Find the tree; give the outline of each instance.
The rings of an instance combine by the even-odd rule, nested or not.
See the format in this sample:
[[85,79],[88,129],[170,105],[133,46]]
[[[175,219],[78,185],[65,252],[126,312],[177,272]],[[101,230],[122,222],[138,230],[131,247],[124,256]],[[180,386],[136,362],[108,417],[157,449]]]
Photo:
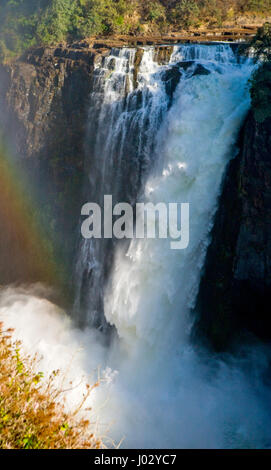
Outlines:
[[71,18],[75,7],[76,6],[74,0],[51,0],[51,1],[41,16],[41,20],[37,27],[37,31],[36,32],[39,43],[40,42],[48,44],[55,43],[65,40],[69,31],[70,26],[71,22]]
[[251,42],[248,48],[252,48],[256,57],[257,58],[266,61],[271,62],[271,23],[265,23],[263,27],[259,28],[257,33],[255,37]]
[[181,0],[177,2],[175,7],[172,11],[171,15],[171,19],[176,22],[180,23],[184,26],[187,27],[191,26],[196,23],[199,19],[199,15],[200,11],[198,3],[196,0]]

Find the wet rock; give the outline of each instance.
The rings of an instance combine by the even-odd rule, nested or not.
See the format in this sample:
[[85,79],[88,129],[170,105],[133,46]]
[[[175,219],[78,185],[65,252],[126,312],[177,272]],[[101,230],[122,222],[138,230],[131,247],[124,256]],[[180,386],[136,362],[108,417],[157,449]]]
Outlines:
[[211,72],[201,64],[196,64],[196,66],[194,61],[181,61],[183,62],[178,62],[177,65],[179,67],[185,71],[186,71],[192,67],[195,66],[195,68],[193,71],[193,72],[192,76],[201,75],[209,75]]
[[180,61],[182,62],[178,62],[176,65],[185,71],[189,69],[190,67],[194,65],[194,61]]
[[[30,51],[19,60],[4,66],[0,66],[0,111],[4,110],[0,116],[0,126],[8,141],[10,141],[16,157],[20,163],[22,171],[37,183],[37,193],[35,199],[48,213],[48,218],[54,229],[59,260],[71,265],[73,255],[70,248],[75,242],[73,238],[76,232],[81,202],[81,189],[83,174],[85,126],[88,107],[88,98],[91,91],[93,64],[98,54],[86,49],[76,50],[64,46],[56,48],[40,48]],[[0,274],[0,283],[15,282],[24,275],[23,261],[21,267],[15,263]],[[34,264],[34,256],[29,256],[33,261],[33,266],[29,266],[28,273],[23,282],[44,281],[38,275]],[[18,250],[14,249],[13,251],[18,255]]]
[[138,84],[138,73],[139,69],[142,59],[144,53],[144,49],[140,48],[139,47],[136,51],[135,55],[134,64],[133,81],[133,85],[134,89],[136,89]]
[[110,70],[114,70],[115,68],[116,63],[116,59],[114,58],[113,58],[109,61],[108,65],[108,69]]
[[219,351],[224,350],[248,332],[265,341],[271,341],[271,326],[270,303],[271,281],[271,162],[270,158],[271,150],[271,119],[267,119],[262,123],[257,123],[251,111],[244,126],[240,140],[240,154],[230,162],[227,172],[212,234],[212,241],[208,251],[205,272],[202,279],[195,314],[197,319],[194,334],[203,336],[212,347]]
[[171,57],[173,51],[173,47],[171,46],[164,46],[162,47],[156,47],[155,50],[154,60],[160,65],[166,65],[168,64]]
[[166,70],[165,71],[162,76],[162,80],[165,82],[166,90],[167,94],[169,98],[169,105],[171,105],[172,101],[173,95],[179,82],[182,75],[180,68],[176,65]]
[[211,72],[203,66],[201,64],[197,64],[197,65],[193,73],[193,76],[202,75],[209,75]]

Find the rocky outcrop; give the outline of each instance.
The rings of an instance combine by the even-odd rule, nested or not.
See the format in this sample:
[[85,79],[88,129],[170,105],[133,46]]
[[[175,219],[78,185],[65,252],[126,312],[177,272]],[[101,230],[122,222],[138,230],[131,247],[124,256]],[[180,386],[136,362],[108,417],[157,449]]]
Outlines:
[[[243,41],[248,41],[257,33],[257,28],[263,25],[265,21],[268,21],[268,18],[261,18],[261,21],[255,24],[254,25],[246,22],[242,25],[226,25],[219,27],[208,27],[192,28],[173,31],[169,31],[166,33],[161,33],[146,31],[146,33],[130,34],[126,35],[120,34],[102,38],[98,37],[93,37],[83,42],[94,48],[122,47],[125,46],[133,47],[140,46],[163,46],[168,45],[167,48],[172,47],[171,45],[182,43],[198,43],[196,42],[205,43],[203,42],[209,43],[215,41],[223,41],[234,42],[242,40]],[[162,61],[167,53],[166,48],[162,53]]]
[[237,158],[231,161],[228,168],[212,235],[212,242],[209,248],[206,265],[200,288],[196,310],[197,319],[194,334],[203,333],[208,342],[217,350],[223,350],[247,331],[264,340],[271,340],[270,296],[271,288],[271,132],[271,119],[266,120],[262,123],[256,122],[252,111],[248,117],[242,132],[240,140],[240,152]]

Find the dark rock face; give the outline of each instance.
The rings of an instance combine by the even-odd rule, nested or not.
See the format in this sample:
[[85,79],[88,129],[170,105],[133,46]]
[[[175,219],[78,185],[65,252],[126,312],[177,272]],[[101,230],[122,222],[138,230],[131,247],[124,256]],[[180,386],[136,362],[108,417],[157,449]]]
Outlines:
[[174,93],[176,89],[182,75],[182,73],[179,67],[178,66],[174,66],[164,71],[166,72],[163,73],[162,79],[165,83],[166,91],[169,98],[169,106],[171,106]]
[[[192,76],[203,75],[209,75],[211,72],[202,65],[200,64],[196,64],[195,68],[193,69]],[[182,61],[177,63],[177,66],[181,68],[182,70],[186,71],[190,69],[192,67],[194,67],[195,63],[194,61]]]
[[155,49],[155,53],[154,60],[160,65],[164,65],[168,64],[169,61],[173,51],[173,46],[164,46],[162,47],[156,47]]
[[203,333],[208,342],[217,350],[223,350],[246,331],[250,332],[264,340],[271,340],[270,296],[271,290],[271,134],[271,120],[267,120],[263,123],[256,122],[251,111],[246,122],[240,140],[241,151],[237,158],[230,162],[225,180],[219,208],[215,221],[211,243],[208,252],[205,272],[201,283],[196,310],[197,318],[194,334]]
[[[35,201],[42,224],[42,231],[48,226],[48,235],[53,238],[51,245],[55,252],[53,256],[57,258],[58,264],[62,263],[64,272],[71,273],[76,241],[79,230],[78,221],[82,203],[85,157],[85,146],[86,126],[89,121],[87,117],[90,103],[89,98],[92,88],[94,66],[102,62],[103,58],[114,44],[81,44],[61,45],[55,48],[41,47],[28,52],[20,59],[7,65],[0,65],[0,129],[11,148],[19,174],[31,182],[28,186],[30,192],[30,200]],[[17,243],[16,230],[10,229],[13,236],[7,250],[6,233],[3,233],[3,242],[0,246],[0,259],[6,258],[6,253],[16,253],[17,263],[11,261],[8,271],[6,268],[0,272],[0,284],[15,282],[31,282],[43,279],[35,265],[35,253],[30,250],[24,253],[20,243]],[[171,99],[180,77],[180,71],[174,68],[170,75],[165,76],[167,91]],[[167,63],[173,47],[158,47],[156,51],[158,63]],[[144,49],[138,48],[136,52],[134,72],[134,84],[137,88],[137,76]],[[137,107],[141,106],[142,96],[140,91],[137,95]],[[0,224],[4,225],[0,201]],[[27,262],[28,267],[27,274],[25,267]],[[88,145],[87,152],[91,151]]]
[[143,49],[138,48],[135,55],[134,66],[134,72],[133,81],[134,89],[136,89],[138,84],[138,74],[139,66],[140,66],[144,51]]
[[201,64],[197,64],[197,65],[193,73],[193,76],[202,75],[209,75],[211,72],[203,66]]
[[[72,249],[74,242],[73,238],[77,232],[78,218],[81,202],[81,189],[83,178],[85,126],[87,121],[88,104],[92,81],[92,73],[95,61],[100,57],[99,51],[66,49],[59,46],[57,49],[41,48],[31,52],[21,59],[9,65],[0,66],[0,128],[8,141],[17,164],[35,186],[33,200],[38,201],[39,213],[46,216],[46,223],[51,225],[58,256],[71,272]],[[5,281],[13,282],[18,280],[18,272],[16,271]],[[0,283],[4,283],[5,279],[0,279]]]
[[194,61],[181,61],[176,64],[176,65],[183,69],[183,70],[187,71],[190,67],[194,65]]

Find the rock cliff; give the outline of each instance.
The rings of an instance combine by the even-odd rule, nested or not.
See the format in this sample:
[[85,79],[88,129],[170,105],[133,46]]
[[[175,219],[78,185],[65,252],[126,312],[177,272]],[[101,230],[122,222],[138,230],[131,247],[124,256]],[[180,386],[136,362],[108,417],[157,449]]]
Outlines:
[[[106,50],[75,47],[66,48],[61,46],[57,48],[42,48],[28,52],[24,57],[8,65],[0,65],[0,127],[8,142],[11,152],[22,172],[35,183],[35,194],[33,199],[37,199],[43,226],[50,224],[49,233],[53,236],[58,256],[66,266],[70,266],[74,244],[80,204],[84,156],[84,138],[89,94],[91,89],[92,73],[95,63]],[[13,272],[11,267],[5,277],[1,279],[1,283],[19,281],[24,274],[18,272],[18,265]],[[23,281],[36,280],[37,272],[34,266]],[[31,256],[35,265],[33,253],[25,253],[25,259]],[[24,256],[20,253],[22,269],[24,264]],[[43,274],[39,277],[43,280]]]
[[218,350],[223,350],[246,332],[252,333],[263,340],[271,340],[270,296],[271,288],[271,132],[271,119],[267,119],[261,123],[256,120],[253,112],[251,111],[244,125],[240,139],[240,154],[229,164],[212,235],[212,241],[208,252],[204,276],[201,283],[196,312],[198,320],[196,324],[195,331],[203,332],[209,343]]

